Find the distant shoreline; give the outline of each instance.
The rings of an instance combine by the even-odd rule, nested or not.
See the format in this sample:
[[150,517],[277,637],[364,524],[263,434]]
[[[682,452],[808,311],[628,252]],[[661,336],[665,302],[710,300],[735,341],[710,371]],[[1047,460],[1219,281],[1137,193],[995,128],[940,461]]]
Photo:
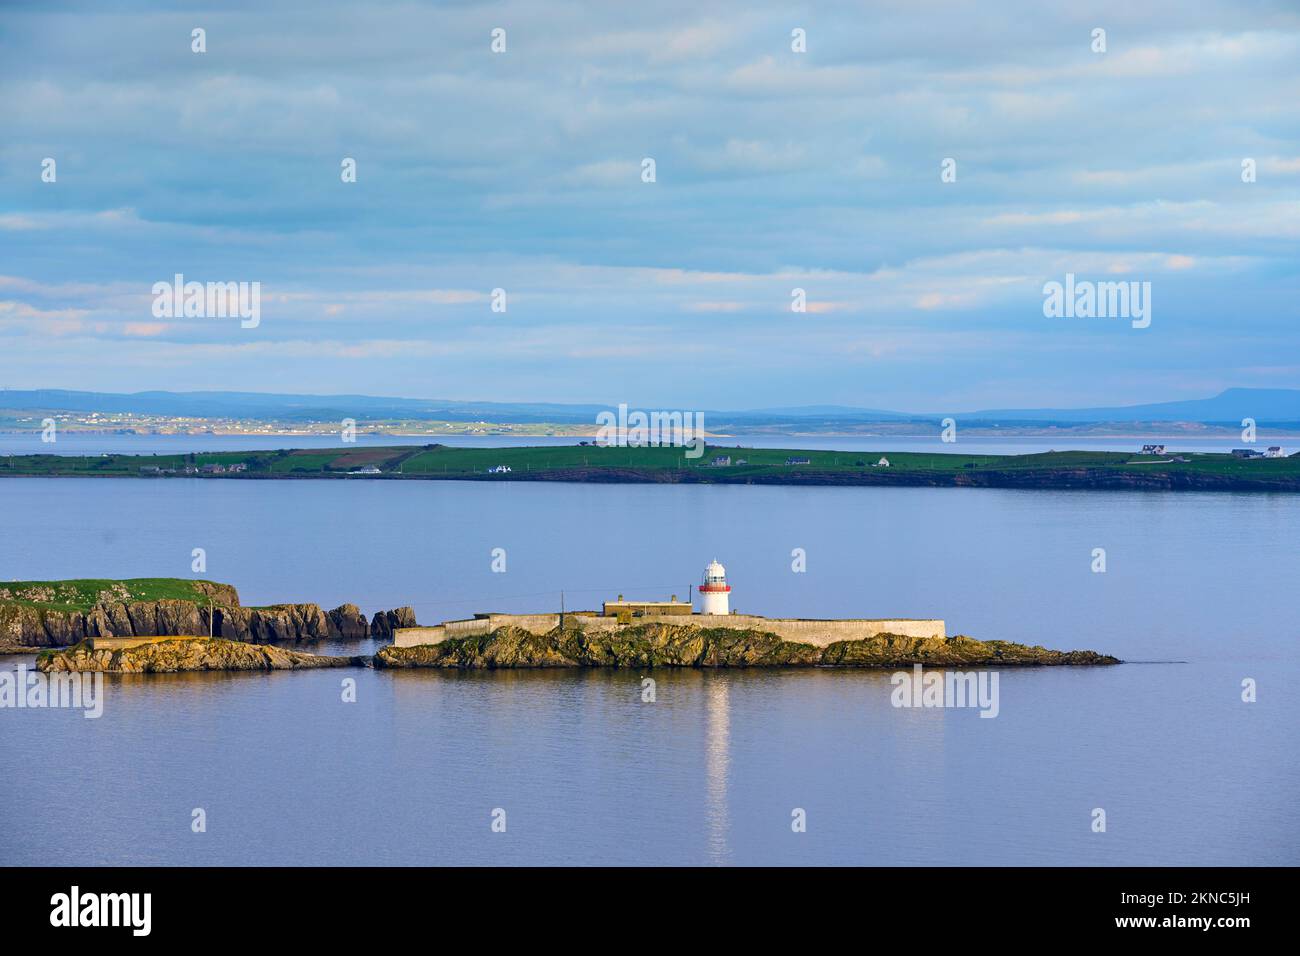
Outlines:
[[958,487],[1011,489],[1300,492],[1300,455],[1244,458],[1225,453],[1143,454],[1134,452],[1075,451],[1004,455],[914,451],[810,450],[710,445],[692,458],[684,447],[616,447],[583,443],[495,447],[434,444],[389,446],[353,444],[348,447],[150,454],[56,455],[0,455],[0,477],[96,477],[242,479],[255,480],[336,479],[513,481],[615,484],[697,484],[876,487]]
[[[1108,474],[1074,470],[1027,475],[985,473],[977,476],[929,476],[903,473],[830,476],[818,474],[756,475],[747,477],[707,476],[666,477],[633,470],[591,469],[587,471],[560,471],[511,476],[473,475],[363,475],[314,473],[281,475],[176,475],[163,477],[208,480],[262,481],[329,480],[425,481],[462,481],[486,483],[526,482],[530,483],[723,485],[829,487],[907,487],[1116,491],[1131,490],[1154,491],[1215,491],[1300,493],[1300,477],[1270,480],[1192,476]],[[0,478],[107,478],[129,479],[159,476],[111,474],[7,474],[0,469]]]
[[[1173,423],[1155,423],[1147,430],[1115,430],[1088,425],[1051,427],[966,425],[961,435],[985,439],[1000,438],[1137,441],[1163,438],[1167,442],[1237,441],[1241,428],[1225,426],[1199,426],[1195,428],[1153,427]],[[400,429],[370,430],[358,425],[357,435],[372,439],[392,438],[563,439],[595,439],[601,434],[598,426],[555,426],[553,431],[536,430],[533,426],[499,423],[483,431],[452,429],[432,431],[412,431]],[[936,428],[899,427],[877,424],[867,428],[830,430],[756,427],[742,431],[703,432],[707,441],[754,438],[773,439],[930,439],[939,440]],[[339,429],[333,425],[327,430],[294,430],[272,431],[228,429],[156,430],[129,428],[62,427],[61,434],[84,436],[117,436],[130,439],[185,438],[331,438],[338,439]],[[1300,429],[1272,428],[1261,430],[1257,440],[1300,440]],[[40,437],[41,428],[0,428],[0,435]]]

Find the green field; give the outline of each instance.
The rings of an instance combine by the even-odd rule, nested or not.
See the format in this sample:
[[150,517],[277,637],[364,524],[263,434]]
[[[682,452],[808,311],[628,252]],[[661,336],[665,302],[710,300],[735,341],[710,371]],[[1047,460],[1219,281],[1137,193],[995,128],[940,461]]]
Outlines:
[[[183,476],[199,468],[198,477],[249,478],[342,477],[364,468],[379,468],[381,478],[458,478],[482,480],[536,480],[839,484],[932,484],[994,486],[1060,486],[1209,487],[1300,491],[1300,456],[1275,459],[1239,459],[1227,454],[1182,454],[1183,461],[1117,452],[1069,451],[1012,456],[892,452],[813,451],[709,446],[701,457],[687,458],[686,449],[673,447],[620,448],[573,444],[569,445],[481,448],[434,445],[389,447],[373,446],[285,451],[199,453],[180,455],[106,455],[95,457],[39,455],[0,457],[0,476]],[[245,465],[242,472],[211,474],[200,471],[206,466]],[[730,455],[731,466],[713,466],[717,455]],[[511,473],[490,474],[491,467],[508,466]],[[872,467],[884,455],[891,467]],[[808,463],[786,464],[789,458],[807,458]]]
[[0,603],[21,605],[46,610],[88,612],[107,595],[114,600],[133,601],[183,600],[206,603],[208,593],[214,586],[207,581],[168,578],[142,578],[138,579],[74,579],[51,581],[18,581],[0,582]]

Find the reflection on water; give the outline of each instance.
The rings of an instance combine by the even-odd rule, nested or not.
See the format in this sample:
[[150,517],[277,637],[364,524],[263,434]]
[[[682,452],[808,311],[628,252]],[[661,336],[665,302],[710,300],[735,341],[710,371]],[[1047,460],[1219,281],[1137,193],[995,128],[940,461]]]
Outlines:
[[730,685],[727,675],[710,674],[704,691],[707,711],[706,744],[707,817],[708,821],[710,862],[717,864],[729,862],[728,835],[728,812],[729,728],[730,724],[729,701]]

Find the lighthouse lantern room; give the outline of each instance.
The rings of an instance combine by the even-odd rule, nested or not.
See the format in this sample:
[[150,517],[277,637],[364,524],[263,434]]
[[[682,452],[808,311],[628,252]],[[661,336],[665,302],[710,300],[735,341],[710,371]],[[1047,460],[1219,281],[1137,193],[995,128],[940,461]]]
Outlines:
[[701,601],[701,613],[707,615],[729,615],[729,593],[731,589],[726,580],[725,568],[714,559],[705,569],[703,579],[699,589]]

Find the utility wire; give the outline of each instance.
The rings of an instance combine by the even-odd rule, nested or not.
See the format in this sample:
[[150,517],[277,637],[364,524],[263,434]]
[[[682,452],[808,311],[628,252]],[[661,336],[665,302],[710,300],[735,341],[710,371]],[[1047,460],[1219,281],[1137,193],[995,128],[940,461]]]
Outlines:
[[[674,593],[671,589],[678,585],[656,585],[654,586],[624,586],[622,593],[616,588],[601,587],[583,588],[557,588],[541,591],[448,600],[439,599],[405,600],[405,605],[413,607],[433,607],[502,602],[534,597],[557,596],[562,590],[566,593],[605,593],[609,594],[628,593],[640,591],[654,591]],[[370,600],[366,602],[375,606],[382,606],[387,602]]]

